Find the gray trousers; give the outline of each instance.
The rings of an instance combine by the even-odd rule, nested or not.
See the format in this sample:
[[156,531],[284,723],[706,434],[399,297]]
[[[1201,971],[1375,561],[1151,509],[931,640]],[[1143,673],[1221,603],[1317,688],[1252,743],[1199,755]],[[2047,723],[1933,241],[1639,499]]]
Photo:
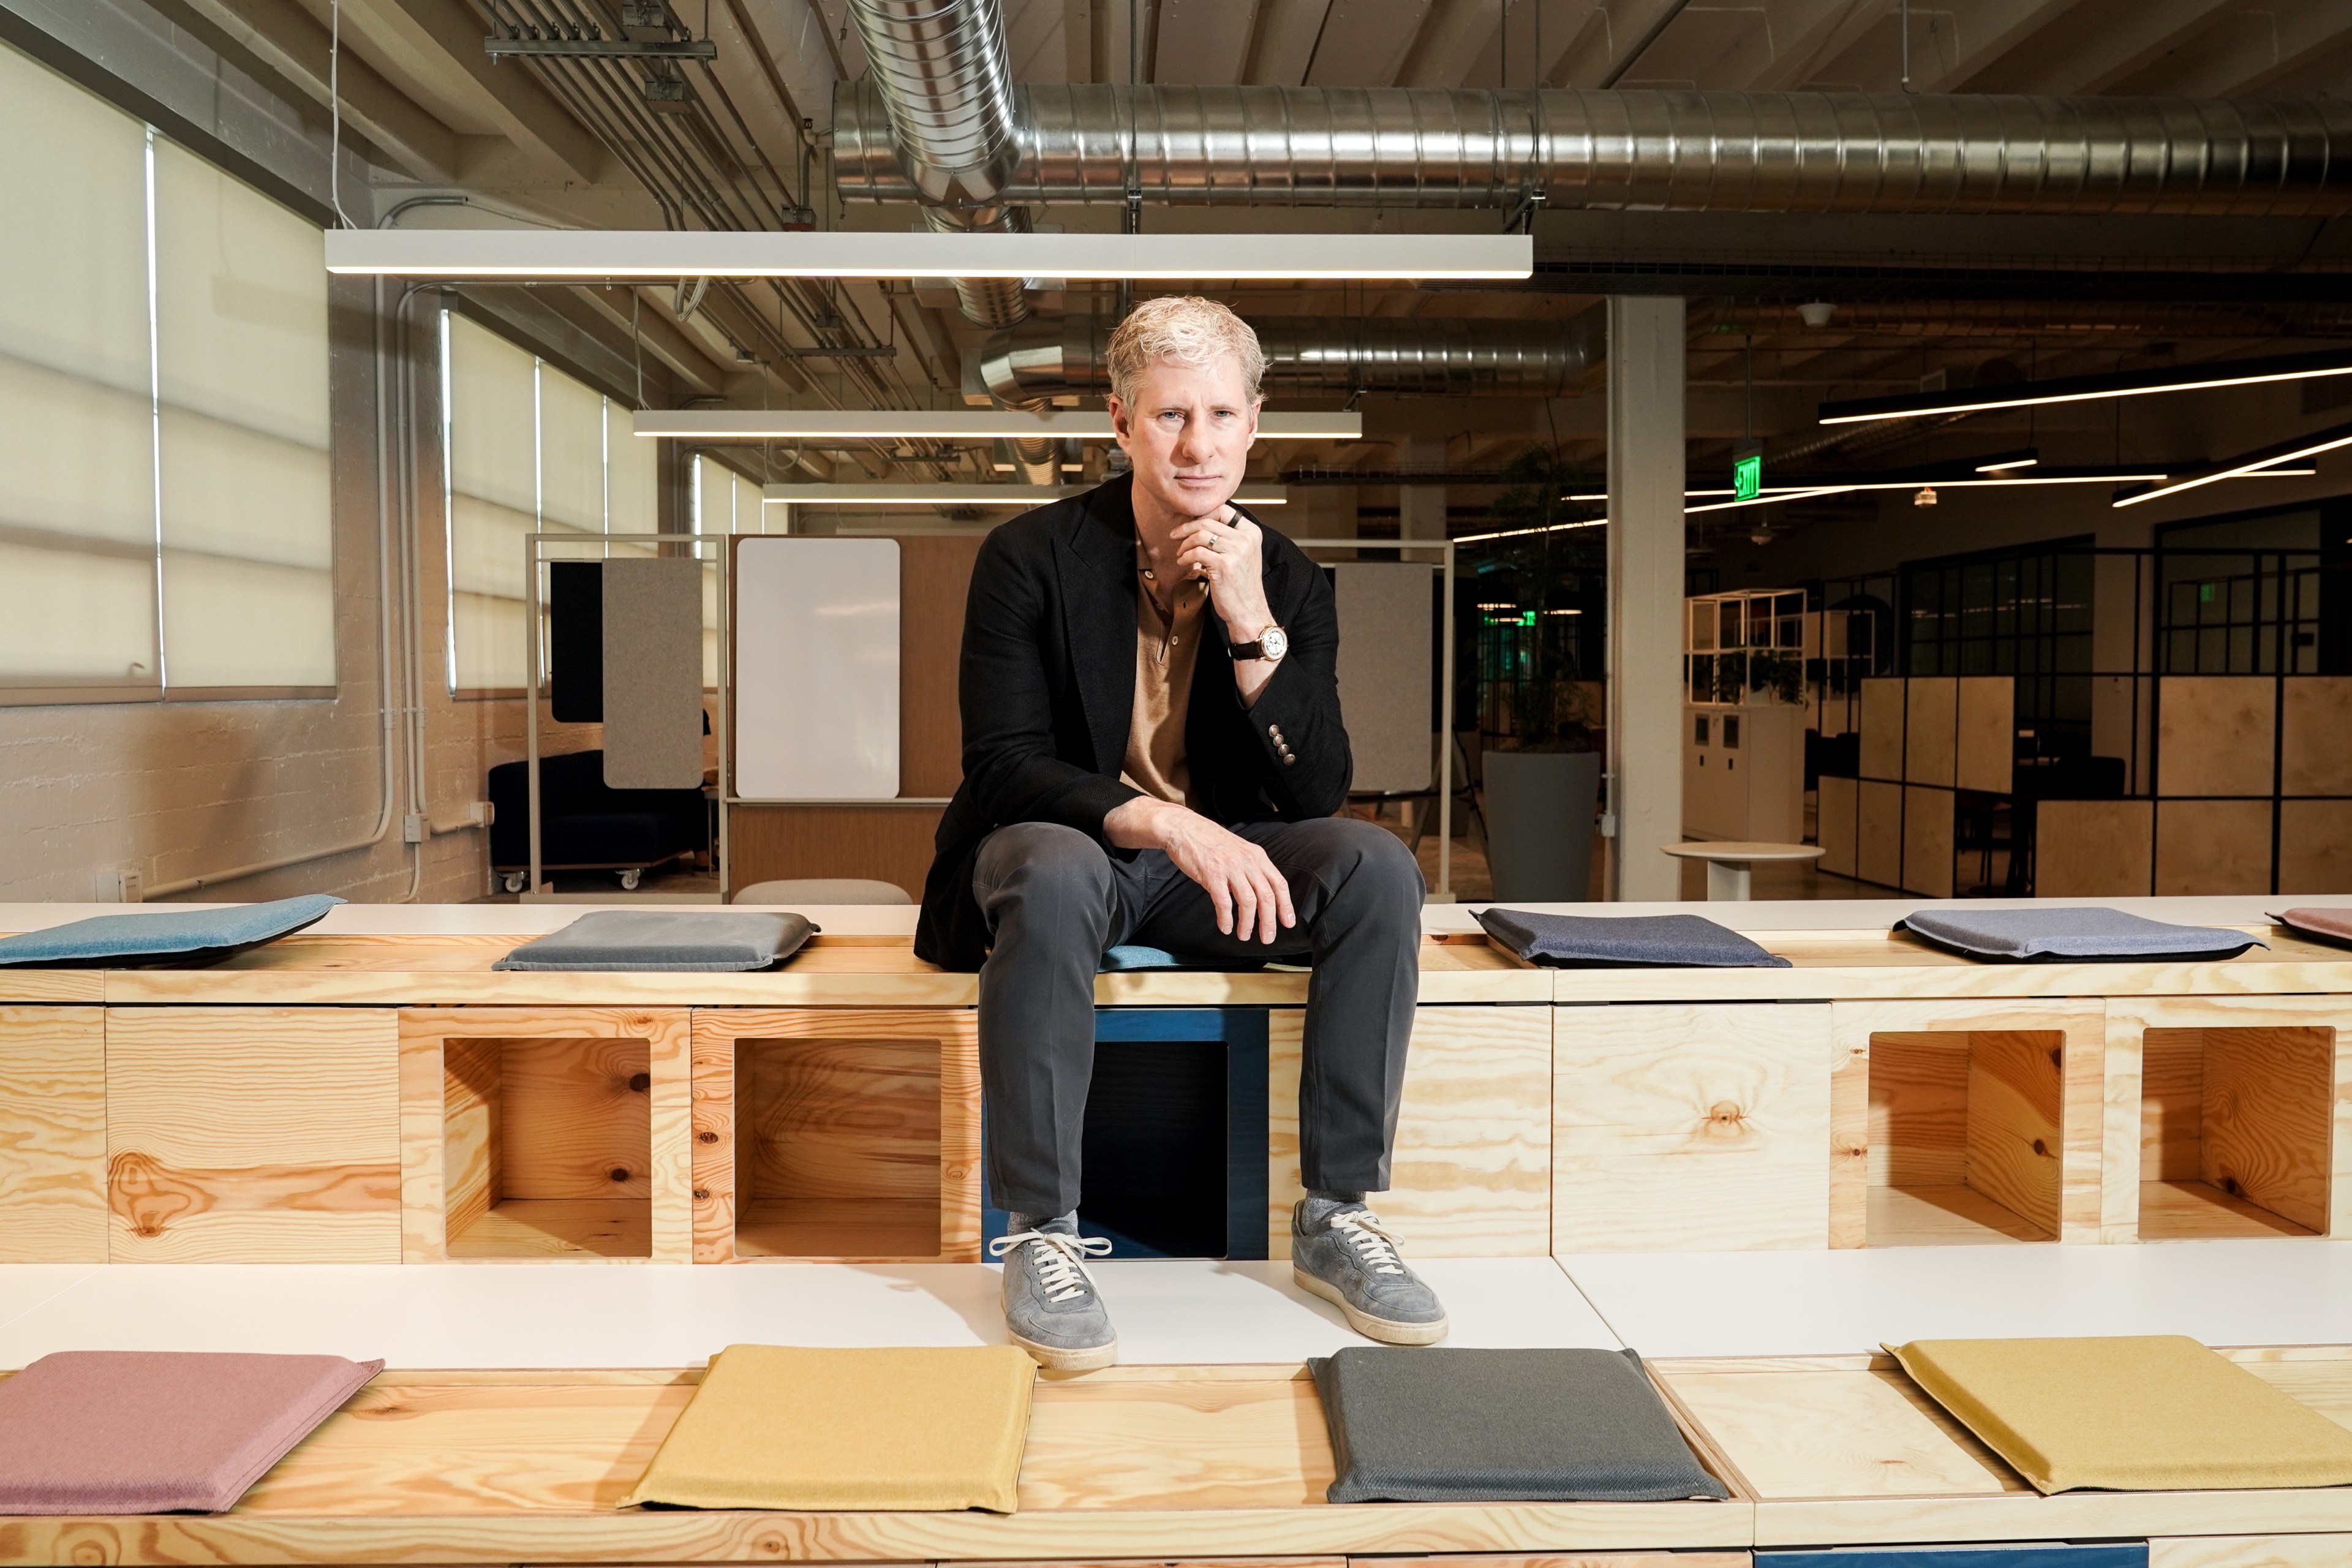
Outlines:
[[1234,830],[1261,846],[1287,881],[1299,922],[1268,945],[1220,933],[1210,897],[1157,849],[1116,860],[1088,836],[1059,824],[1019,824],[992,833],[977,856],[973,889],[993,935],[979,980],[979,1039],[992,1202],[1012,1212],[1064,1215],[1079,1201],[1082,1121],[1095,1060],[1094,977],[1108,949],[1129,943],[1162,948],[1195,963],[1310,958],[1299,1108],[1302,1172],[1307,1188],[1384,1191],[1417,993],[1423,879],[1414,858],[1396,837],[1370,821],[1346,817],[1237,826]]

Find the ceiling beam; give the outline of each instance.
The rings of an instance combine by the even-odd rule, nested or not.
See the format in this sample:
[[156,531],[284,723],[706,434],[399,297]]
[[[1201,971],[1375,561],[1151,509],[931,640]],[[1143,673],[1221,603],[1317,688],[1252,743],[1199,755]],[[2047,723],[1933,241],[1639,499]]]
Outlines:
[[[345,121],[413,177],[436,183],[455,180],[458,172],[457,133],[412,100],[354,51],[345,47],[334,73]],[[294,87],[320,104],[333,109],[330,85],[331,33],[295,0],[183,0],[190,9],[221,29]]]
[[627,336],[634,333],[645,354],[664,368],[691,395],[723,395],[730,372],[709,358],[661,311],[645,307],[626,286],[584,286],[574,291],[603,322]]
[[1434,0],[1396,73],[1397,85],[1406,87],[1454,87],[1461,84],[1492,41],[1499,25],[1497,8],[1493,0]]
[[459,0],[396,0],[378,12],[383,23],[398,28],[412,49],[470,79],[487,93],[488,110],[508,138],[528,153],[557,165],[582,181],[601,183],[612,160],[606,149],[520,65],[501,65],[489,59],[484,46],[487,29],[480,16]]
[[[2034,42],[2038,35],[2075,4],[2078,0],[1982,0],[1979,5],[1939,13],[1919,8],[1911,13],[1912,89],[1923,92],[1962,92],[1973,89],[1979,79],[2016,51]],[[1948,54],[1952,62],[1948,69],[1938,68]]]

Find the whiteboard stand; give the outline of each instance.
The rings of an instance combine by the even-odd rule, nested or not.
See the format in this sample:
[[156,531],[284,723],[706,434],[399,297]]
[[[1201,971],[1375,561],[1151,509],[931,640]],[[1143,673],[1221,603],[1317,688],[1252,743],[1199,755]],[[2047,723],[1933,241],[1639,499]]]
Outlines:
[[543,567],[551,560],[573,558],[547,552],[549,544],[574,549],[601,548],[611,544],[687,545],[698,561],[707,546],[718,574],[718,645],[720,649],[712,725],[721,742],[717,747],[717,832],[713,856],[722,905],[730,894],[729,757],[725,739],[731,696],[731,659],[724,656],[731,648],[729,536],[691,533],[591,533],[564,531],[525,534],[527,679],[525,694],[528,797],[529,892],[551,892],[543,881],[541,846],[541,798],[538,714],[546,687],[541,586]]

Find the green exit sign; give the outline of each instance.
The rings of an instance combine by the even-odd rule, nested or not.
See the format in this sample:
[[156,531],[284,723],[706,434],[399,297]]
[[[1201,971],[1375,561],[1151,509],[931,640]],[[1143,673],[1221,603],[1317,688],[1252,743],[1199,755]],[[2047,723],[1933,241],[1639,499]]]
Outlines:
[[1756,499],[1760,495],[1763,468],[1761,453],[1752,453],[1736,458],[1733,470],[1735,499],[1743,501]]

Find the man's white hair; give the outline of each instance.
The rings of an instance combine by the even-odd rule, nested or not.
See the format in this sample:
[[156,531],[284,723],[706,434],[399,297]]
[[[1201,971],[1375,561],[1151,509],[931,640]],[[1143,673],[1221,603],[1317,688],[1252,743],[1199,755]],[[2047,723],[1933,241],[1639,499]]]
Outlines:
[[1223,303],[1199,297],[1166,295],[1139,303],[1112,333],[1108,347],[1108,363],[1113,395],[1132,410],[1140,377],[1150,368],[1167,360],[1191,367],[1202,367],[1229,353],[1235,360],[1252,402],[1259,401],[1266,360],[1254,330]]

